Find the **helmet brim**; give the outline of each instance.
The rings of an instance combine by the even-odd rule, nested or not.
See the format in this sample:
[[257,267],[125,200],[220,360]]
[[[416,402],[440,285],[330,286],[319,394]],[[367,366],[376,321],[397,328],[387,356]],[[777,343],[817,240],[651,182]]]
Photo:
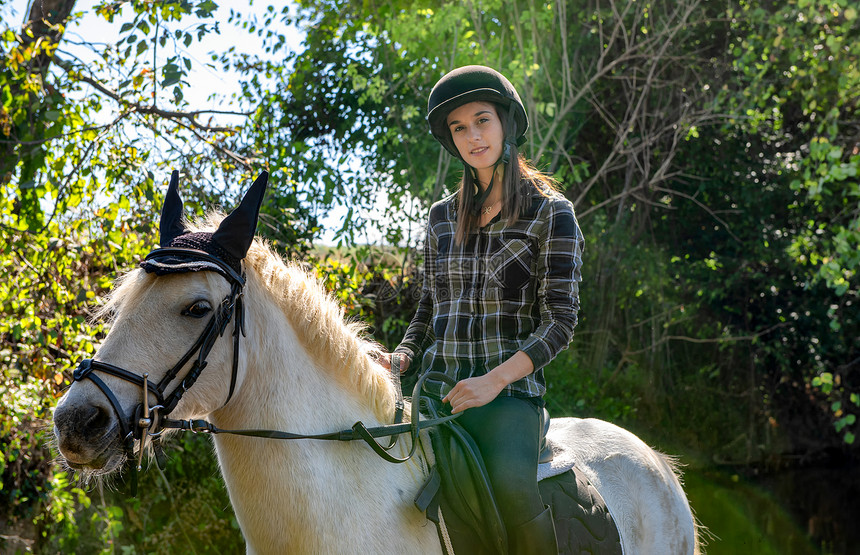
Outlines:
[[432,127],[441,126],[447,127],[447,122],[445,121],[450,113],[461,106],[471,102],[480,101],[496,103],[508,107],[511,103],[511,99],[504,96],[494,89],[486,88],[482,88],[465,92],[459,95],[455,96],[436,106],[427,116],[428,122]]

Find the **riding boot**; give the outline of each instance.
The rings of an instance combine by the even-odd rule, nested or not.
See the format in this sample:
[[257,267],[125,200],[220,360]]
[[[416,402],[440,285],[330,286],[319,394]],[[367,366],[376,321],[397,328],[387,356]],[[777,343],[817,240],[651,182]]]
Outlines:
[[558,547],[551,507],[545,505],[545,510],[532,520],[518,526],[509,532],[509,554],[514,555],[558,555]]

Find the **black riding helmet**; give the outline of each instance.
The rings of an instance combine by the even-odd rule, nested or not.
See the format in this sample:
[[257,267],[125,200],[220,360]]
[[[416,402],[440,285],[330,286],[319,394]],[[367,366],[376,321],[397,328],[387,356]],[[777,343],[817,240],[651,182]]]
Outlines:
[[525,140],[525,133],[528,127],[528,120],[521,99],[510,81],[498,72],[488,67],[476,65],[459,67],[445,75],[436,84],[429,95],[427,119],[433,136],[455,157],[462,159],[454,143],[447,125],[447,118],[451,111],[469,102],[481,101],[499,104],[508,110],[508,121],[502,122],[505,128],[505,159],[510,154],[508,144],[521,145]]

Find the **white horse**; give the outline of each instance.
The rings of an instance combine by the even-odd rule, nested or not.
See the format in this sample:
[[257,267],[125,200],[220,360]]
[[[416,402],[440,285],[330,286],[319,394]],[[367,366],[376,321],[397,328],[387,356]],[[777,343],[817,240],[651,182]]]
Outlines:
[[[286,263],[261,240],[255,238],[244,256],[244,338],[236,344],[227,337],[214,341],[198,380],[181,397],[170,416],[175,419],[206,419],[219,428],[288,430],[312,435],[346,429],[359,420],[369,427],[392,423],[395,410],[395,386],[388,371],[374,361],[375,345],[361,337],[362,326],[344,321],[342,310],[320,283],[297,265]],[[368,553],[429,554],[442,552],[436,528],[412,503],[427,474],[427,451],[421,449],[405,464],[383,462],[365,443],[310,440],[286,441],[224,434],[213,436],[217,457],[249,553],[294,553],[305,554]],[[131,452],[118,433],[124,427],[119,418],[131,419],[143,396],[140,384],[99,369],[117,367],[137,376],[148,374],[148,390],[164,376],[168,367],[199,338],[220,301],[230,296],[232,283],[217,271],[195,271],[158,275],[137,268],[120,278],[102,312],[112,317],[110,331],[96,354],[93,372],[114,398],[85,376],[74,383],[55,408],[55,432],[61,455],[69,466],[96,475],[117,470]],[[577,464],[601,494],[619,530],[624,554],[690,554],[700,552],[695,521],[672,463],[625,430],[597,419],[554,419],[549,436],[555,442],[572,442]],[[391,453],[404,457],[411,444],[407,433]],[[175,386],[193,364],[193,360],[180,365],[177,377],[164,385]],[[231,381],[234,345],[238,345],[238,363]],[[237,324],[235,317],[225,328],[232,332]],[[159,402],[150,391],[146,404]],[[166,230],[162,217],[162,246]]]

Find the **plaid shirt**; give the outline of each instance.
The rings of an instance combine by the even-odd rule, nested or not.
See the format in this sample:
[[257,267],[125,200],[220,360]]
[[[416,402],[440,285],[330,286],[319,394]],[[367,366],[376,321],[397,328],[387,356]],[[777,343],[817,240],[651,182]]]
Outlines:
[[[442,200],[431,207],[424,249],[424,282],[418,308],[402,341],[395,351],[407,354],[413,359],[422,352],[421,371],[441,371],[458,381],[487,373],[520,350],[529,356],[536,369],[532,374],[507,386],[500,394],[521,397],[542,396],[546,390],[543,367],[568,345],[572,337],[579,308],[579,288],[584,240],[576,219],[572,203],[559,195],[547,198],[534,191],[516,223],[509,225],[498,216],[459,245],[455,242],[456,218],[456,194]],[[442,384],[427,381],[426,389],[441,396]]]

